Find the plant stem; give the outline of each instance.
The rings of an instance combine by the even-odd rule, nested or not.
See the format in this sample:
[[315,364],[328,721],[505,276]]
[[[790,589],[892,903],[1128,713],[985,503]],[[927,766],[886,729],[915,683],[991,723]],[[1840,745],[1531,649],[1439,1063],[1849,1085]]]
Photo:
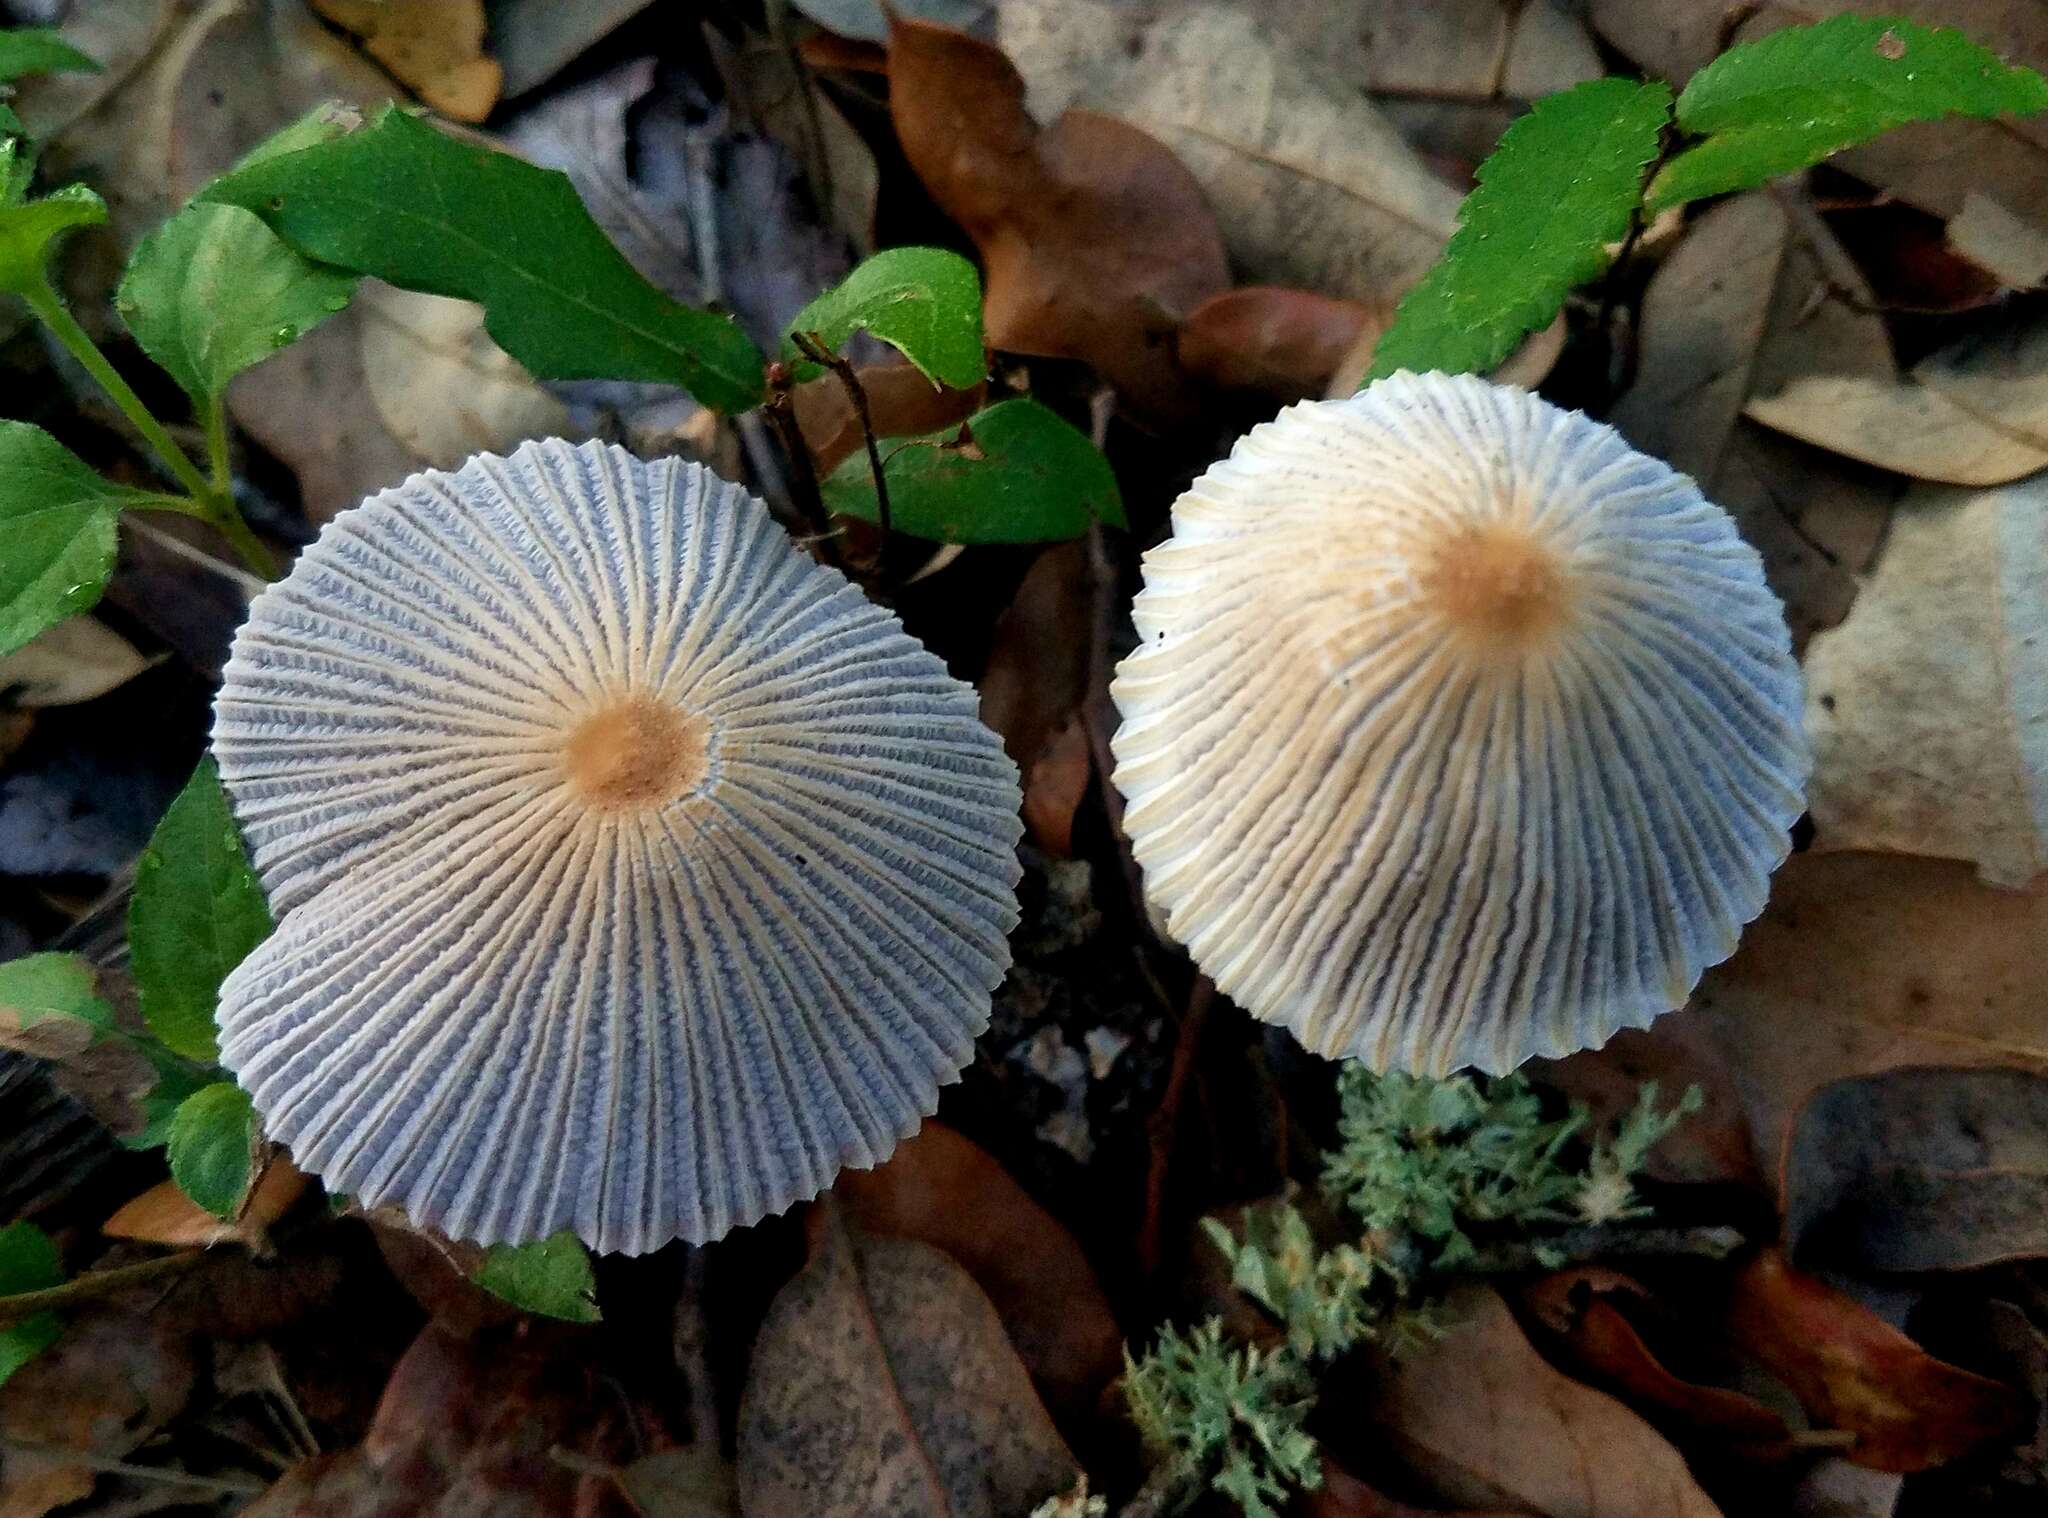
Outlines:
[[220,497],[229,497],[232,489],[232,478],[229,461],[224,405],[221,396],[215,395],[208,398],[204,407],[204,424],[212,489]]
[[[250,568],[268,579],[275,577],[275,562],[235,509],[223,483],[210,483],[94,343],[47,280],[39,280],[18,292],[32,311],[91,376],[156,453],[200,508],[197,513],[220,532]],[[218,470],[225,470],[225,433],[222,421]],[[210,445],[213,421],[209,416]]]
[[891,531],[891,513],[884,464],[880,456],[866,393],[851,363],[842,356],[829,350],[812,334],[797,332],[791,334],[793,342],[805,356],[832,372],[844,390],[860,424],[876,492],[877,524],[884,535]]
[[128,1287],[179,1274],[199,1264],[205,1257],[205,1251],[196,1249],[80,1276],[55,1287],[0,1297],[0,1324],[17,1322],[45,1311],[65,1309],[86,1301],[95,1300]]

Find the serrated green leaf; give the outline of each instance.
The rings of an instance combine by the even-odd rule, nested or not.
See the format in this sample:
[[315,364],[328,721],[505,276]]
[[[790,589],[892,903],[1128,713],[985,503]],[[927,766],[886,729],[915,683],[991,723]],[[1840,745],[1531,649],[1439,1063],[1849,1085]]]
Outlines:
[[258,216],[237,206],[202,203],[189,204],[138,245],[116,294],[117,310],[140,345],[201,406],[218,397],[232,377],[292,342],[347,305],[360,276],[311,261],[289,247]]
[[258,1129],[251,1098],[232,1081],[217,1081],[200,1088],[179,1105],[168,1128],[167,1158],[173,1180],[192,1201],[215,1216],[231,1221],[239,1214],[253,1178]]
[[336,140],[361,127],[362,119],[359,112],[337,102],[326,102],[260,141],[237,160],[230,172],[242,170],[271,159]]
[[1670,114],[1671,94],[1663,83],[1597,79],[1542,99],[1509,127],[1477,173],[1478,183],[1459,209],[1459,226],[1438,262],[1399,304],[1394,321],[1377,346],[1367,381],[1402,370],[1485,373],[1503,361],[1525,335],[1551,322],[1571,289],[1598,274],[1608,260],[1607,246],[1623,237],[1639,201],[1643,174]]
[[[908,247],[883,251],[859,264],[841,283],[810,302],[790,323],[787,332],[812,335],[828,350],[837,351],[856,330],[865,330],[895,347],[934,384],[965,390],[982,381],[987,371],[981,312],[981,286],[974,265],[957,254],[936,248]],[[804,360],[792,339],[785,338],[783,355],[800,379],[820,374],[820,366]]]
[[603,235],[563,174],[454,139],[395,108],[359,132],[235,170],[204,192],[201,199],[250,209],[306,256],[414,290],[476,301],[484,307],[486,331],[514,358],[542,379],[615,378],[677,384],[717,411],[743,410],[762,399],[762,357],[729,318],[677,304],[641,276]]
[[213,762],[206,759],[167,810],[137,866],[130,916],[131,965],[144,1018],[166,1047],[188,1058],[212,1061],[217,1055],[215,1012],[220,987],[227,974],[272,931],[273,921],[233,820]]
[[588,1252],[572,1232],[564,1231],[544,1240],[523,1245],[492,1245],[473,1279],[478,1286],[528,1312],[581,1323],[599,1322],[601,1315],[595,1299],[595,1278]]
[[13,652],[59,621],[98,602],[116,556],[116,522],[122,508],[167,503],[165,497],[116,485],[104,479],[42,429],[21,421],[0,420],[0,655]]
[[49,1017],[64,1017],[84,1022],[101,1031],[112,1030],[115,1015],[112,1006],[98,994],[98,971],[80,955],[44,951],[0,964],[0,1010],[12,1012],[23,1030]]
[[21,124],[10,109],[0,102],[0,209],[15,207],[21,203],[34,176],[35,158],[30,145],[21,134]]
[[[1031,400],[1013,399],[983,409],[958,427],[882,447],[894,530],[937,541],[981,544],[1049,541],[1079,536],[1096,520],[1118,527],[1126,525],[1116,479],[1107,460],[1084,435],[1047,408]],[[829,511],[878,521],[875,486],[865,450],[852,454],[820,484]]]
[[1843,15],[1811,25],[1789,27],[1728,50],[1693,77],[1677,100],[1676,117],[1682,131],[1708,139],[1666,163],[1651,183],[1646,202],[1654,212],[1718,193],[1755,187],[1909,122],[1960,116],[2030,115],[2048,108],[2048,81],[2031,69],[2006,66],[1996,55],[1954,30],[1926,28],[1906,20]]
[[140,1152],[167,1145],[176,1113],[186,1099],[215,1080],[217,1075],[209,1067],[198,1065],[172,1053],[153,1040],[138,1040],[136,1046],[156,1070],[157,1080],[153,1088],[141,1096],[139,1104],[144,1120],[144,1126],[134,1134],[119,1136],[125,1148]]
[[33,75],[61,72],[100,72],[101,64],[65,40],[58,30],[46,27],[0,28],[0,82],[12,81]]
[[104,223],[107,209],[100,197],[84,185],[70,185],[36,200],[0,206],[0,289],[20,294],[45,284],[47,265],[58,239],[76,228]]
[[[54,1243],[43,1230],[28,1222],[15,1222],[0,1228],[0,1298],[59,1286],[64,1280],[61,1259]],[[0,1327],[0,1384],[54,1341],[62,1331],[62,1319],[54,1312],[46,1312]]]

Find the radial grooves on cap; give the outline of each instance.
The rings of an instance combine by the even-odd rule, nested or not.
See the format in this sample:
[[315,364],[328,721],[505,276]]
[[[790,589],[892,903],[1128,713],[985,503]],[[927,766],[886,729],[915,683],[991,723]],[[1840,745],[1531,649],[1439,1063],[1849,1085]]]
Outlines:
[[[1612,430],[1524,393],[1469,378],[1400,375],[1343,401],[1299,405],[1250,433],[1175,504],[1171,539],[1147,555],[1134,614],[1140,642],[1112,686],[1123,721],[1112,746],[1133,849],[1170,929],[1226,994],[1320,1052],[1433,1074],[1468,1065],[1491,1071],[1597,1044],[1676,1006],[1762,907],[1810,768],[1787,632],[1756,555],[1688,479],[1629,449]],[[1441,555],[1463,542],[1483,550],[1468,574],[1444,574]],[[1489,577],[1524,605],[1485,604]]]
[[[478,1242],[526,1241],[570,1227],[597,1248],[632,1252],[719,1235],[819,1192],[842,1166],[879,1163],[965,1065],[1008,957],[1019,827],[1016,775],[967,688],[844,577],[805,558],[748,494],[697,466],[553,442],[412,479],[335,520],[238,633],[216,709],[214,751],[281,926],[223,987],[221,1051],[277,1138],[332,1188]],[[701,776],[683,796],[633,795],[594,807],[565,778],[563,743],[595,709],[650,699],[671,703],[709,737]]]

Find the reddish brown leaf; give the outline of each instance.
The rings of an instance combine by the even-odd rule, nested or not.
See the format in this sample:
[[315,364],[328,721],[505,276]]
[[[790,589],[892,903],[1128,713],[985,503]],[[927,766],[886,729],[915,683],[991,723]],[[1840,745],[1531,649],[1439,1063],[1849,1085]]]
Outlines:
[[1941,1464],[2021,1426],[2026,1400],[2009,1386],[1938,1360],[1866,1308],[1816,1279],[1793,1269],[1780,1250],[1766,1249],[1738,1273],[1727,1312],[1732,1341],[1792,1388],[1816,1426],[1852,1431],[1858,1437],[1846,1458],[1875,1469],[1908,1473]]
[[[855,373],[867,397],[870,419],[878,437],[903,437],[924,434],[961,422],[982,406],[986,393],[985,384],[965,391],[936,387],[913,366],[906,362],[861,366]],[[796,387],[793,398],[798,425],[813,454],[817,471],[822,478],[865,444],[855,408],[837,377],[827,374]]]
[[847,1230],[829,1201],[813,1213],[813,1258],[774,1300],[756,1340],[739,1414],[737,1460],[742,1509],[749,1518],[870,1518],[1011,1518],[1072,1487],[1078,1468],[1036,1395],[989,1299],[946,1254],[914,1239],[861,1237]]
[[1078,712],[1055,735],[1024,775],[1023,818],[1033,842],[1047,852],[1064,859],[1072,856],[1072,824],[1093,775],[1093,756],[1086,724]]
[[228,1223],[195,1204],[174,1182],[167,1180],[127,1202],[105,1221],[100,1231],[110,1237],[174,1246],[206,1246],[229,1241],[254,1243],[303,1196],[311,1182],[286,1156],[279,1154],[266,1168],[253,1189],[241,1217]]
[[1529,1518],[1525,1515],[1497,1511],[1423,1509],[1389,1497],[1349,1474],[1325,1456],[1322,1465],[1323,1484],[1315,1491],[1304,1496],[1299,1505],[1303,1518]]
[[2016,1069],[1908,1068],[1830,1083],[1814,1093],[1793,1123],[1782,1160],[1787,1246],[1802,1261],[1818,1258],[1847,1268],[1884,1272],[1973,1269],[1987,1264],[2048,1255],[2048,1160],[2040,1138],[2048,1129],[2048,1077]]
[[1559,1337],[1562,1349],[1590,1380],[1609,1389],[1664,1426],[1693,1431],[1721,1440],[1752,1446],[1783,1446],[1791,1433],[1781,1416],[1753,1398],[1729,1389],[1686,1381],[1662,1364],[1623,1309],[1628,1302],[1647,1300],[1647,1291],[1629,1277],[1596,1267],[1561,1271],[1525,1287],[1522,1302],[1537,1319]]
[[1181,364],[1192,374],[1224,389],[1254,389],[1289,402],[1323,395],[1339,365],[1360,341],[1376,341],[1392,320],[1393,308],[1275,286],[1250,286],[1216,295],[1192,311],[1180,332],[1177,351]]
[[1140,416],[1164,422],[1191,414],[1195,400],[1173,352],[1173,333],[1191,311],[1230,282],[1222,240],[1200,185],[1168,147],[1125,122],[1089,111],[1071,109],[1042,131],[1024,108],[1024,82],[999,49],[951,28],[893,19],[889,61],[891,112],[905,155],[935,200],[975,241],[985,265],[985,326],[995,348],[1088,362]]
[[936,1121],[929,1121],[878,1170],[845,1172],[833,1191],[849,1220],[867,1233],[920,1240],[944,1251],[966,1269],[993,1304],[1016,1350],[1055,1410],[1085,1413],[1121,1367],[1121,1334],[1090,1265],[1072,1236],[1019,1186],[984,1149]]

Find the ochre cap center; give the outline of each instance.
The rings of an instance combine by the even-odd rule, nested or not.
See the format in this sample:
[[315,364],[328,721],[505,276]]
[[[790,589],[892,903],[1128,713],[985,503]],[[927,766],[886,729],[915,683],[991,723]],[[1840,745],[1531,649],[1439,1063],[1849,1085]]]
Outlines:
[[570,789],[596,809],[611,811],[657,806],[687,794],[703,780],[708,768],[708,723],[650,696],[635,695],[606,706],[583,718],[567,735],[562,761]]
[[1570,585],[1556,552],[1524,527],[1489,524],[1464,528],[1439,545],[1422,568],[1421,586],[1449,625],[1492,642],[1528,647],[1540,643],[1563,622],[1570,608]]

